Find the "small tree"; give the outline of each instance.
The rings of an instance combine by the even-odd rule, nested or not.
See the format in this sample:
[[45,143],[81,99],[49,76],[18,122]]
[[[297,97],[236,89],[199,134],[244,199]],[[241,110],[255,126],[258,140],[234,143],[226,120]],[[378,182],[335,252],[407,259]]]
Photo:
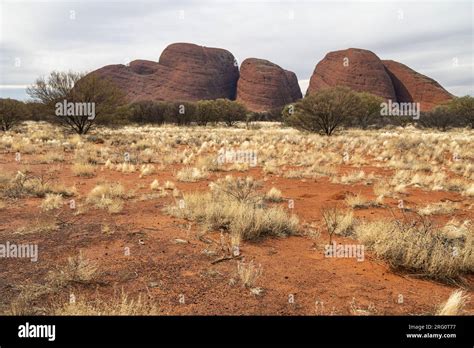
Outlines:
[[357,112],[354,113],[355,124],[363,129],[366,129],[369,125],[373,124],[380,118],[381,104],[385,100],[380,97],[367,92],[356,93],[360,100],[360,104]]
[[332,244],[332,239],[334,234],[336,233],[340,226],[341,222],[341,214],[338,208],[336,207],[330,207],[328,208],[323,208],[321,211],[322,218],[329,236],[329,244]]
[[202,100],[197,102],[196,120],[197,124],[204,126],[208,124],[206,123],[213,122],[213,123],[217,122],[219,115],[218,109],[216,108],[216,104],[211,100]]
[[8,98],[6,99],[0,99],[0,130],[5,131],[12,129],[15,125],[19,123],[23,120],[27,118],[28,110],[23,102]]
[[447,102],[447,106],[453,113],[455,118],[462,120],[464,124],[474,129],[474,97],[468,96],[461,97],[455,98],[448,103]]
[[352,115],[357,114],[360,107],[360,100],[356,93],[350,89],[345,87],[335,87],[328,89],[324,89],[314,94],[309,95],[294,104],[292,108],[285,108],[283,112],[284,119],[287,124],[296,128],[312,132],[322,132],[328,136],[332,135],[335,130],[344,123],[349,121]]
[[194,103],[181,101],[177,101],[175,102],[162,102],[167,104],[165,119],[165,122],[172,123],[179,125],[187,125],[191,123],[195,118],[197,107]]
[[55,114],[62,123],[64,125],[79,134],[86,134],[93,126],[98,118],[103,116],[112,114],[124,101],[124,96],[122,92],[110,82],[94,74],[84,75],[79,73],[69,72],[52,72],[47,79],[42,77],[36,80],[35,84],[27,89],[27,93],[33,98],[48,106],[50,112],[55,111],[58,103],[94,103],[95,113],[93,118],[82,115],[72,114],[59,115],[55,112]]
[[246,107],[241,104],[237,102],[226,99],[218,99],[214,101],[215,107],[216,107],[218,112],[218,120],[226,123],[227,126],[233,126],[236,122],[241,121],[245,121],[247,112]]
[[420,118],[420,123],[425,127],[431,127],[436,128],[442,131],[446,131],[449,128],[460,123],[456,121],[455,116],[452,110],[448,106],[444,105],[440,105],[432,110],[433,111],[423,113]]

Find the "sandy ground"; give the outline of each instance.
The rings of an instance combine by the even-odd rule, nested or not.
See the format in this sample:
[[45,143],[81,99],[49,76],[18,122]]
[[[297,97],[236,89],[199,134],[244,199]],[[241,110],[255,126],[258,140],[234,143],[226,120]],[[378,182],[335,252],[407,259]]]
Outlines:
[[[39,308],[68,302],[71,293],[80,298],[108,298],[122,289],[132,297],[139,295],[147,297],[158,304],[161,313],[167,315],[231,315],[235,314],[292,315],[353,315],[364,314],[387,315],[418,315],[434,313],[436,306],[447,299],[456,286],[391,270],[387,263],[376,258],[367,250],[363,263],[354,259],[326,258],[322,251],[329,238],[325,232],[316,240],[305,236],[295,236],[284,238],[267,238],[241,244],[241,253],[245,260],[261,264],[264,272],[256,284],[263,289],[263,294],[255,295],[238,283],[231,285],[231,279],[236,277],[237,259],[211,264],[219,256],[208,256],[202,251],[213,246],[196,237],[201,227],[194,223],[169,216],[162,211],[165,206],[174,202],[173,196],[143,201],[128,200],[120,213],[112,215],[102,210],[92,209],[86,214],[75,216],[67,204],[62,210],[63,219],[69,221],[57,230],[45,233],[23,235],[13,234],[18,228],[34,224],[44,215],[39,208],[41,198],[25,198],[7,201],[6,207],[0,211],[0,242],[39,243],[39,261],[34,263],[24,259],[0,259],[0,310],[4,313],[19,294],[18,286],[30,283],[44,283],[48,271],[66,263],[68,257],[77,255],[80,250],[90,259],[99,263],[100,281],[86,284],[72,284],[59,293],[41,298],[32,306]],[[302,223],[321,225],[321,208],[336,203],[344,204],[344,197],[350,192],[363,194],[369,198],[375,198],[371,186],[361,184],[351,185],[331,184],[328,178],[300,180],[268,175],[264,184],[265,190],[275,186],[281,190],[285,198],[294,199],[294,208],[291,212],[297,215]],[[182,192],[206,190],[208,184],[220,175],[249,175],[262,179],[261,169],[257,168],[245,173],[218,172],[196,183],[178,182],[174,176],[179,167],[170,167],[149,177],[139,178],[139,173],[124,174],[106,169],[91,178],[78,178],[70,172],[70,160],[58,165],[60,181],[69,186],[75,185],[78,190],[78,202],[100,181],[120,182],[128,189],[135,189],[137,193],[150,193],[149,184],[155,178],[161,182],[171,179]],[[461,219],[474,219],[473,211],[467,209],[473,202],[456,193],[423,191],[411,188],[404,202],[408,206],[448,200],[460,202],[462,208],[455,215]],[[387,208],[355,209],[355,216],[371,219],[391,216]],[[1,171],[15,171],[23,167],[15,161],[14,154],[2,155],[0,159]],[[52,166],[42,164],[29,164],[29,169],[38,174]],[[467,275],[464,284],[472,298],[474,275]],[[362,167],[367,173],[374,172],[380,175],[389,175],[390,171],[372,167]],[[335,236],[337,242],[353,244],[357,241]],[[474,314],[474,301],[470,301],[465,309],[467,313]],[[386,203],[397,211],[397,200],[387,198]],[[33,156],[25,155],[22,159],[23,164],[34,160]],[[102,231],[104,223],[114,232],[108,235]],[[205,236],[219,241],[219,232]],[[444,222],[453,216],[440,216],[438,220]],[[183,239],[189,243],[178,243],[175,239]],[[341,173],[351,168],[340,167]],[[125,247],[131,252],[125,256]]]

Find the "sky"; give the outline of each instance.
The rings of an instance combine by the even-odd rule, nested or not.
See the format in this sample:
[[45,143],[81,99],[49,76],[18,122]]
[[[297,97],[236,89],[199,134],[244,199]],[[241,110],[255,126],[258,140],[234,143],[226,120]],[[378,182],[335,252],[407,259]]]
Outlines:
[[124,64],[135,59],[157,60],[166,46],[175,42],[186,42],[228,49],[239,62],[251,57],[267,59],[296,74],[304,94],[315,66],[328,52],[353,47],[371,50],[382,59],[396,60],[436,80],[450,92],[456,95],[474,95],[474,2],[470,0],[460,1],[339,1],[297,0],[291,1],[263,0],[163,1],[141,0],[24,1],[0,0],[0,97],[28,99],[24,89],[40,76],[47,76],[52,70],[88,72],[109,64]]

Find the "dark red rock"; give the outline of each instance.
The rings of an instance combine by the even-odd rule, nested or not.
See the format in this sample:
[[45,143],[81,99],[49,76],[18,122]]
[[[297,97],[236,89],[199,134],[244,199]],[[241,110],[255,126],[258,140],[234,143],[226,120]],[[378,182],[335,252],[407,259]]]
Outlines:
[[222,98],[235,99],[237,81],[239,76],[238,67],[232,54],[224,49],[204,47],[192,44],[178,43],[169,46],[162,52],[159,62],[140,60],[133,61],[128,65],[109,65],[92,72],[109,80],[125,92],[127,100],[131,102],[142,100],[169,100],[192,101]]
[[444,89],[439,83],[432,79],[415,71],[403,64],[392,60],[382,60],[383,63],[393,83],[398,102],[419,102],[420,104],[421,111],[429,111],[434,107],[447,101],[453,98],[453,95]]
[[240,76],[237,88],[237,101],[243,103],[250,111],[267,111],[281,107],[302,97],[301,92],[296,75],[292,72],[283,69],[279,66],[267,60],[252,58],[248,58],[243,61],[241,65]]
[[391,80],[381,60],[372,52],[364,49],[351,48],[344,50],[330,52],[317,64],[311,77],[308,89],[307,94],[313,93],[321,89],[338,86],[345,86],[359,92],[368,92],[396,102],[396,94]]

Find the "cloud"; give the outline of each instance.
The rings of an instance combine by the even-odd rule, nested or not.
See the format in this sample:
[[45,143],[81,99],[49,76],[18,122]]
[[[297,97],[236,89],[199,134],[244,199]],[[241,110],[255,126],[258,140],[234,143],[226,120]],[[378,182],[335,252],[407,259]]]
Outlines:
[[[138,58],[157,61],[164,47],[173,42],[191,42],[207,46],[224,48],[232,52],[239,62],[249,57],[264,58],[296,73],[303,89],[318,62],[330,51],[354,47],[370,49],[383,59],[397,60],[435,79],[451,92],[460,95],[473,93],[473,38],[472,3],[468,1],[365,2],[351,1],[158,1],[100,1],[57,2],[19,2],[5,1],[1,3],[0,44],[0,85],[29,85],[39,76],[48,74],[53,70],[91,71],[105,65],[121,63]],[[16,64],[19,58],[21,65]]]

